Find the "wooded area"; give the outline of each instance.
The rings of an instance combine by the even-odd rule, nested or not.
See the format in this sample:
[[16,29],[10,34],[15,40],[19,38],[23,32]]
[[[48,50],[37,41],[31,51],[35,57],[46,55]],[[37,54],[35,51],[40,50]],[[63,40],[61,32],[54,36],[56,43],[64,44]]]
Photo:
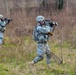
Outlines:
[[[6,26],[6,30],[4,34],[5,35],[4,42],[0,51],[0,74],[3,75],[75,75],[76,73],[76,0],[0,0],[0,14],[3,14],[5,18],[9,18],[13,19],[10,24]],[[36,18],[39,15],[43,15],[46,19],[50,19],[50,20],[58,22],[59,25],[55,29],[53,37],[51,38],[49,43],[51,46],[51,51],[55,53],[59,57],[63,59],[63,64],[59,66],[55,63],[52,60],[51,64],[55,70],[47,70],[46,67],[44,69],[45,63],[43,62],[41,62],[41,67],[39,62],[38,65],[35,66],[38,67],[34,69],[33,72],[31,72],[27,64],[28,62],[29,61],[33,59],[36,55],[35,51],[36,51],[35,43],[32,38],[32,34],[33,28],[37,25]],[[53,55],[52,57],[54,58]],[[45,61],[44,59],[43,61]]]
[[[76,1],[74,0],[30,0],[32,1],[28,0],[1,0],[0,3],[0,13],[4,15],[6,17],[11,18],[13,19],[12,23],[8,26],[7,25],[8,30],[6,31],[6,35],[8,35],[10,37],[14,36],[18,36],[31,35],[32,33],[33,28],[36,24],[36,20],[35,19],[37,15],[42,15],[49,19],[57,21],[59,24],[58,28],[57,28],[60,34],[64,39],[68,39],[69,37],[72,38],[74,37],[75,40],[75,38],[73,34],[72,36],[72,32],[75,32],[76,28],[76,19],[75,15],[76,17],[76,11],[75,13],[76,7]],[[56,30],[56,34],[58,34],[57,32]],[[8,32],[11,31],[11,33]]]

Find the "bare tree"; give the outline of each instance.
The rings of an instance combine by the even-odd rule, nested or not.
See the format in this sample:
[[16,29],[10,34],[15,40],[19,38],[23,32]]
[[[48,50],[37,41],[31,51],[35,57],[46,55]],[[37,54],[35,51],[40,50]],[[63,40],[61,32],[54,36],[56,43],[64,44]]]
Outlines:
[[62,9],[64,4],[64,0],[56,0],[56,4],[58,9]]

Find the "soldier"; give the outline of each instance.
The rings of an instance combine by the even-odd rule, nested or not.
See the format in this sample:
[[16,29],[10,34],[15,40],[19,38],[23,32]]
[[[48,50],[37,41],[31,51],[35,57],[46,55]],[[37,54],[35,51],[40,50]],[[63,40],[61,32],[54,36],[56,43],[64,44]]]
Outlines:
[[50,49],[48,45],[48,43],[49,37],[53,35],[52,30],[53,32],[54,26],[58,23],[50,22],[48,21],[50,20],[45,20],[45,18],[44,17],[40,15],[41,16],[37,16],[36,20],[38,23],[33,32],[33,35],[34,39],[37,43],[37,56],[31,63],[30,61],[30,65],[33,65],[39,61],[43,60],[44,56],[45,53],[46,55],[46,62],[49,69],[50,67],[50,60],[51,56],[50,53]]
[[5,27],[8,23],[9,25],[9,22],[13,19],[6,19],[8,18],[3,19],[3,15],[1,13],[0,15],[0,45],[4,44],[3,43],[3,38],[4,38],[3,34],[6,29]]

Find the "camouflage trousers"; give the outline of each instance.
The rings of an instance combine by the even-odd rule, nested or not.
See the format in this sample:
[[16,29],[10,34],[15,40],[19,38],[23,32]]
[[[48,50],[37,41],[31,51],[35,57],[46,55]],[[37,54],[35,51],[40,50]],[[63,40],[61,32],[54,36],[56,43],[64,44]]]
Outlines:
[[50,64],[50,57],[51,59],[50,53],[50,49],[47,43],[42,43],[44,44],[39,43],[38,45],[37,43],[37,57],[35,57],[34,61],[33,59],[34,63],[38,63],[36,62],[43,60],[44,56],[45,53],[46,55],[46,63],[49,64]]
[[0,46],[3,42],[3,37],[4,37],[2,32],[0,30]]

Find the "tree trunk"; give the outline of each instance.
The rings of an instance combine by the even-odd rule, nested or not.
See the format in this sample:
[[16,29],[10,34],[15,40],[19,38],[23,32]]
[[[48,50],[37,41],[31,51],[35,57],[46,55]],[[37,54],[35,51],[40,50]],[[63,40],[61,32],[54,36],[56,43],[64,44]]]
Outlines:
[[64,2],[64,0],[56,0],[56,3],[57,7],[59,10],[63,8]]

